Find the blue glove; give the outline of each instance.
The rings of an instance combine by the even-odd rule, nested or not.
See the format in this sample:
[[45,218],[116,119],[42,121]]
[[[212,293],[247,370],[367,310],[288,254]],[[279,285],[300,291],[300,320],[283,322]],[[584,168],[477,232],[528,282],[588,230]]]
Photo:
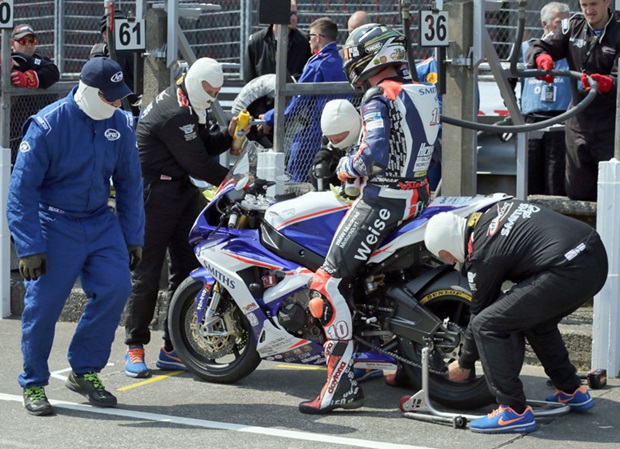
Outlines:
[[355,178],[359,177],[352,167],[352,162],[350,157],[345,156],[340,159],[336,171],[338,179],[342,182],[346,183],[347,182],[352,182]]

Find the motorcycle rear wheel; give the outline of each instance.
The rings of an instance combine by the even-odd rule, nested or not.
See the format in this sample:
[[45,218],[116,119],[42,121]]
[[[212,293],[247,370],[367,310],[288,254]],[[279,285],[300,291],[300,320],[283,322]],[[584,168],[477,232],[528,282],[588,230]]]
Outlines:
[[170,304],[168,322],[170,336],[177,355],[181,358],[188,370],[203,380],[216,383],[233,383],[246,377],[256,369],[261,360],[256,349],[256,343],[250,324],[245,316],[230,297],[227,291],[223,290],[216,314],[223,318],[218,329],[223,334],[219,335],[205,333],[197,319],[196,306],[196,297],[204,286],[202,282],[191,277],[187,277],[176,290]]
[[[479,373],[473,380],[465,382],[453,382],[448,380],[446,375],[435,374],[431,372],[429,376],[429,396],[434,401],[457,410],[469,410],[483,407],[494,402],[496,398],[490,393],[484,376]],[[450,323],[454,324],[464,331],[469,321],[470,315],[471,295],[467,292],[449,288],[435,289],[422,295],[419,303],[432,312],[441,320],[449,318]],[[458,347],[451,354],[446,354],[434,348],[429,357],[429,368],[438,371],[445,371],[449,362],[457,357]],[[400,338],[399,351],[406,358],[421,366],[421,353],[423,345]],[[413,387],[422,389],[422,374],[421,369],[404,363],[403,368]]]

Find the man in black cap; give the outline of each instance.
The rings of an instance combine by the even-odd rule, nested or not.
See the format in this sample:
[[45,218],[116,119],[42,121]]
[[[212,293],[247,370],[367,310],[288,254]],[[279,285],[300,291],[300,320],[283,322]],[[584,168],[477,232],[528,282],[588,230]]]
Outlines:
[[16,86],[30,88],[41,88],[45,89],[56,83],[60,77],[58,67],[47,57],[39,54],[34,51],[38,41],[37,35],[33,28],[27,24],[20,24],[15,27],[11,34],[12,63],[11,74],[12,83]]
[[[47,361],[52,347],[54,328],[73,285],[78,277],[88,300],[68,350],[68,360],[72,370],[66,383],[67,388],[85,396],[92,405],[99,407],[114,407],[118,400],[104,388],[98,374],[107,364],[114,336],[131,289],[130,271],[140,262],[144,237],[144,215],[141,170],[131,114],[119,109],[121,100],[132,92],[124,83],[121,68],[115,61],[103,57],[89,60],[82,69],[79,84],[64,98],[48,106],[25,122],[24,135],[10,180],[7,207],[7,217],[19,262],[19,270],[25,280],[25,305],[22,317],[22,350],[24,371],[18,377],[27,411],[35,416],[54,413],[43,388],[49,383],[50,372]],[[107,205],[111,178],[116,191],[116,216]]]

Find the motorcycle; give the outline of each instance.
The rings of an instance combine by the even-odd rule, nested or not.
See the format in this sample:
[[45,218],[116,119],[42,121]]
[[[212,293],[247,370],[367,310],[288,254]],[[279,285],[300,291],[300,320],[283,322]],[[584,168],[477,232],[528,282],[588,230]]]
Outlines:
[[[271,161],[279,156],[247,140],[237,161],[209,203],[196,220],[188,238],[202,267],[193,271],[176,291],[171,301],[168,320],[171,339],[178,355],[193,374],[208,382],[233,383],[251,374],[263,360],[310,365],[324,365],[323,345],[325,338],[321,325],[308,311],[309,285],[314,273],[322,264],[338,225],[351,206],[351,201],[332,191],[317,192],[308,184],[287,182]],[[421,350],[426,346],[433,347],[429,359],[429,397],[439,403],[458,409],[478,408],[494,401],[483,375],[474,375],[466,382],[448,381],[447,365],[458,356],[470,315],[471,295],[467,281],[457,270],[434,257],[424,246],[424,229],[429,217],[447,210],[465,217],[475,211],[484,211],[510,196],[496,193],[487,197],[436,197],[420,216],[401,225],[370,255],[364,269],[351,284],[350,306],[353,318],[353,336],[357,343],[355,362],[357,368],[395,369],[399,364],[413,388],[421,386]]]

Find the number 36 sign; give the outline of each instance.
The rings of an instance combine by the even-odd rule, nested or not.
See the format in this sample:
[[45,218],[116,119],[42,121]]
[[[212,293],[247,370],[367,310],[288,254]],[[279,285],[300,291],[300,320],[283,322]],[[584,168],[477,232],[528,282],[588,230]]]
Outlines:
[[0,3],[0,29],[13,29],[13,0],[2,0]]
[[444,11],[435,12],[431,11],[420,11],[420,46],[431,47],[449,46],[448,27],[448,13]]

